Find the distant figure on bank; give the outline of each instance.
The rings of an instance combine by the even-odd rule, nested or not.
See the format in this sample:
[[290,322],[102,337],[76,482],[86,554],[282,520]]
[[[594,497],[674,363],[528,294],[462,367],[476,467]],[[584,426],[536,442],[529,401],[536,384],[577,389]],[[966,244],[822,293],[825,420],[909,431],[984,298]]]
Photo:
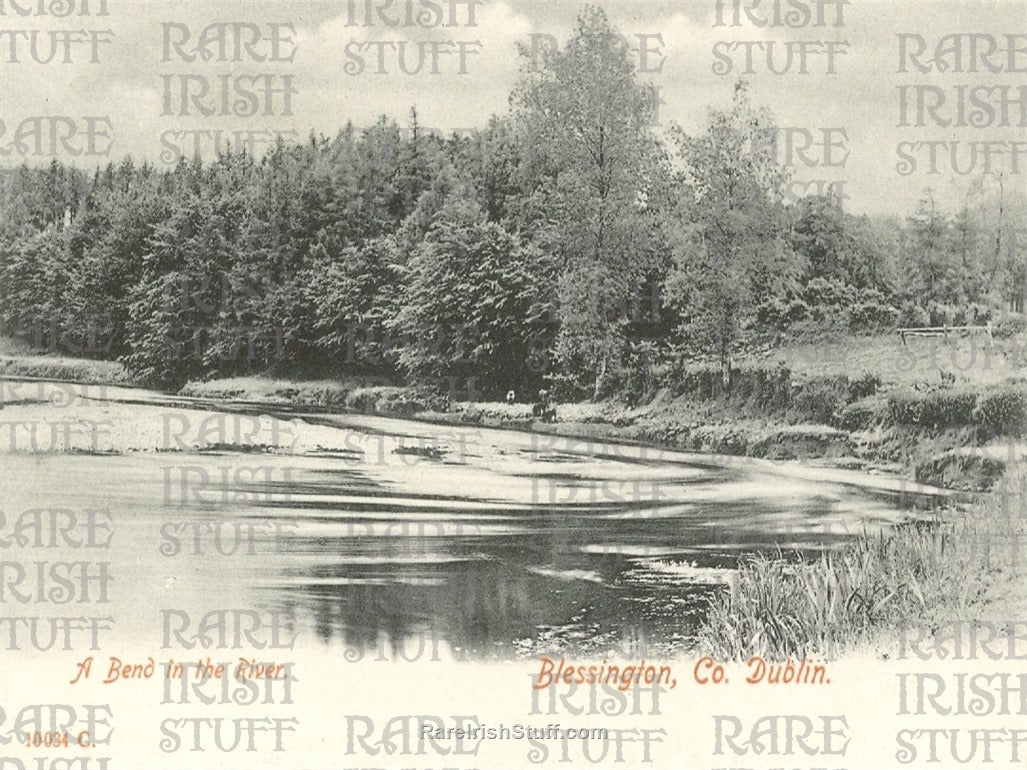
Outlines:
[[733,357],[729,357],[726,359],[721,361],[721,366],[722,384],[724,391],[730,390],[734,368],[734,362]]
[[538,396],[538,401],[533,406],[533,416],[539,418],[544,422],[555,422],[556,414],[555,406],[551,405],[549,391],[545,389],[540,389]]
[[509,405],[513,405],[516,400],[516,396],[515,391],[511,389],[507,392],[505,401]]

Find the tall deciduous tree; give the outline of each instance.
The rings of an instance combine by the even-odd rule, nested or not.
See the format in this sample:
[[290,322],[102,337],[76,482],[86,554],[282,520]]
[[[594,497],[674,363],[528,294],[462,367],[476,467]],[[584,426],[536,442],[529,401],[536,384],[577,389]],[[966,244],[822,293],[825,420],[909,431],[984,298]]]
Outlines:
[[520,213],[524,228],[531,227],[537,241],[557,256],[560,265],[557,355],[567,375],[577,375],[580,384],[590,379],[598,392],[603,375],[624,349],[625,309],[642,282],[657,250],[653,245],[655,189],[660,177],[662,153],[652,134],[652,93],[639,79],[623,41],[601,10],[590,6],[581,14],[575,36],[560,50],[522,51],[525,60],[521,79],[511,98],[524,149],[522,167],[525,201]]
[[799,272],[800,263],[787,241],[785,213],[780,193],[787,176],[774,155],[775,126],[769,113],[753,106],[744,83],[738,83],[730,109],[711,110],[705,131],[693,137],[677,131],[676,139],[680,164],[680,224],[675,236],[674,263],[667,280],[667,300],[680,311],[685,342],[698,351],[716,354],[724,364],[759,303],[780,289]]

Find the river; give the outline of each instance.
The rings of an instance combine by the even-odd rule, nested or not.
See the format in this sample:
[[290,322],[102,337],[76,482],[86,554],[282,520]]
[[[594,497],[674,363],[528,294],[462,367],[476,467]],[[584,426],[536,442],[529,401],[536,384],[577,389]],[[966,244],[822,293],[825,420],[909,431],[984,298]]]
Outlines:
[[[0,539],[10,538],[24,511],[65,509],[81,524],[91,510],[108,512],[113,537],[105,553],[114,583],[109,613],[117,619],[116,640],[133,647],[151,643],[163,609],[183,607],[196,614],[215,608],[255,608],[282,618],[289,628],[350,657],[398,658],[429,645],[442,656],[472,659],[508,659],[556,653],[669,656],[687,650],[709,600],[725,585],[741,558],[757,552],[814,552],[843,545],[861,532],[883,529],[930,508],[945,492],[910,486],[898,478],[784,462],[694,454],[521,431],[445,426],[399,419],[205,402],[130,389],[5,382],[0,426]],[[55,536],[47,549],[14,554],[23,561],[95,558]]]

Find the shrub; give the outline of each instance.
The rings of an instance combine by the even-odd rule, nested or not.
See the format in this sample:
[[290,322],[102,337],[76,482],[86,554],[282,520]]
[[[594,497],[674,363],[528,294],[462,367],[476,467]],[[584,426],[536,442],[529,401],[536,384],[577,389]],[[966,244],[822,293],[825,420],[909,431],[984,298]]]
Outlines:
[[959,313],[959,308],[953,305],[944,304],[936,301],[932,301],[927,305],[927,310],[930,326],[950,326],[956,324]]
[[841,281],[817,277],[810,280],[804,288],[802,294],[803,298],[810,307],[848,307],[856,300],[858,289]]
[[900,308],[900,321],[902,325],[910,327],[921,327],[930,325],[931,318],[928,312],[922,307],[916,304],[911,300],[907,300]]
[[865,371],[850,381],[848,399],[850,403],[862,399],[875,395],[880,389],[883,383],[881,377],[873,372]]
[[32,377],[83,383],[127,384],[135,382],[128,371],[119,363],[86,359],[78,359],[28,355],[24,356],[8,356],[0,357],[0,376],[16,379],[20,377]]
[[872,396],[877,393],[882,384],[881,378],[873,373],[865,372],[852,379],[847,375],[836,375],[813,378],[800,386],[792,395],[789,415],[793,420],[835,425],[839,423],[845,410],[850,403]]
[[947,488],[975,492],[990,491],[1007,470],[1007,463],[1002,459],[989,456],[987,452],[974,449],[958,448],[932,455],[918,462],[914,470],[914,477],[917,483],[934,485]]
[[635,342],[629,342],[626,365],[617,371],[617,378],[616,387],[620,396],[630,405],[636,405],[650,396],[655,389],[657,374],[658,350],[656,344],[649,341],[644,340]]
[[845,455],[851,453],[852,447],[849,434],[831,427],[818,425],[794,425],[769,432],[758,440],[752,442],[749,453],[773,459],[796,459]]
[[846,375],[835,375],[814,378],[802,384],[793,394],[789,416],[794,420],[802,422],[833,423],[849,399],[850,383]]
[[888,414],[888,403],[877,396],[870,396],[851,403],[844,407],[838,420],[838,426],[843,429],[851,431],[860,430],[866,430],[882,423]]
[[[786,367],[780,364],[772,368],[758,367],[736,369],[732,374],[729,399],[736,404],[763,412],[780,412],[787,408],[791,397],[791,371]],[[716,377],[720,378],[721,374],[718,368]]]
[[942,326],[979,325],[987,322],[991,316],[991,310],[986,306],[975,303],[959,304],[946,304],[933,301],[927,307],[929,319],[931,326]]
[[1027,434],[1027,390],[1022,386],[1014,386],[1010,385],[982,394],[979,398],[974,412],[974,416],[982,431],[990,436],[1003,435],[1018,437]]
[[714,400],[721,396],[723,392],[722,377],[720,369],[710,364],[693,364],[681,363],[669,372],[667,385],[675,396],[686,395],[697,400]]
[[851,331],[873,331],[894,328],[902,314],[891,303],[885,294],[875,289],[857,287],[841,281],[818,277],[811,280],[796,291],[767,301],[758,308],[757,318],[762,328],[785,329],[812,323],[821,331],[825,329],[847,329]]
[[774,297],[761,304],[757,310],[757,321],[760,329],[772,329],[783,330],[788,328],[792,325],[806,321],[810,318],[810,307],[804,300],[798,297],[788,296],[790,297]]
[[552,397],[559,402],[568,403],[575,403],[585,401],[594,395],[594,383],[585,383],[576,374],[554,373],[546,376]]
[[444,405],[441,398],[425,389],[387,386],[358,387],[347,396],[346,408],[370,414],[400,415],[409,417],[419,412],[431,409],[440,412]]
[[849,307],[849,329],[854,332],[863,331],[881,331],[895,328],[898,324],[900,313],[897,309],[886,303],[883,298],[864,297]]
[[888,398],[888,411],[891,421],[897,424],[937,429],[963,427],[975,424],[974,411],[977,399],[976,392],[953,388],[923,392],[911,391],[900,391],[890,394]]
[[1010,314],[1000,319],[993,327],[993,334],[996,338],[1005,339],[1022,334],[1027,331],[1027,317],[1021,314]]

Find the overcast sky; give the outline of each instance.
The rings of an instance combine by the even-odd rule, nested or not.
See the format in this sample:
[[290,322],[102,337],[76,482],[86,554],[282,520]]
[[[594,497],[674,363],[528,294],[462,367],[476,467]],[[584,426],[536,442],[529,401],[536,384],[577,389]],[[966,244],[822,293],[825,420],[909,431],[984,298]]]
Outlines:
[[[0,0],[0,113],[5,129],[0,141],[0,163],[49,162],[51,147],[44,141],[41,155],[12,140],[27,118],[56,115],[71,117],[84,133],[86,116],[110,118],[109,158],[118,159],[127,154],[161,164],[181,151],[191,155],[198,135],[178,132],[232,130],[335,133],[348,120],[361,127],[384,113],[406,123],[411,106],[416,106],[422,125],[446,131],[481,126],[490,114],[504,112],[520,65],[515,43],[547,34],[566,41],[584,3],[555,0],[524,2],[449,0],[365,0],[322,2],[166,2],[107,0],[107,15],[97,15],[102,0],[87,0],[91,15],[79,15],[85,0]],[[764,0],[732,27],[733,0],[723,3],[720,25],[715,2],[599,2],[633,46],[635,63],[651,71],[640,75],[661,89],[660,124],[699,130],[709,105],[726,105],[745,64],[745,42],[752,41],[754,74],[748,75],[756,101],[768,107],[800,148],[808,134],[820,139],[829,128],[830,152],[806,150],[807,161],[833,162],[833,168],[807,167],[794,152],[800,180],[844,181],[850,211],[905,214],[928,185],[947,203],[955,205],[968,178],[953,173],[946,152],[938,152],[938,174],[928,174],[928,149],[908,150],[917,161],[913,173],[899,174],[899,142],[959,141],[957,161],[963,169],[972,161],[970,142],[1027,141],[1019,99],[1027,77],[1027,4],[1021,0],[990,2],[853,1],[847,5],[781,0],[778,16],[811,21],[806,27],[759,26],[750,18],[774,20],[775,3]],[[943,127],[928,113],[925,125],[900,126],[900,86],[907,86],[907,122],[916,123],[918,87],[939,86],[946,101],[935,114],[955,121],[958,86],[993,88],[977,96],[992,105],[1005,86],[1009,126],[984,112],[982,127]],[[267,75],[276,89],[292,78],[291,115],[285,115],[285,95],[258,96],[259,115],[202,116],[187,99],[190,114],[181,114],[183,74],[190,89],[210,88],[200,104],[220,109],[222,81]],[[293,61],[253,61],[244,46],[240,61],[222,60],[217,44],[207,45],[209,60],[184,61],[179,51],[193,52],[205,26],[217,22],[257,23],[262,37],[251,49],[260,56],[273,57],[272,23],[280,26],[277,57]],[[964,36],[961,55],[949,54],[947,71],[919,72],[911,63],[900,73],[900,34],[922,36],[928,51],[919,60],[928,64],[942,34],[975,33],[976,58]],[[1005,169],[1007,187],[1024,189],[1027,149],[1023,144],[1014,170],[1009,145],[991,145],[993,170]],[[400,71],[397,47],[406,43],[408,64],[415,67],[421,45],[426,54],[422,73],[409,75]],[[74,3],[74,13],[61,18],[25,12]],[[768,72],[767,49],[773,43],[772,67],[785,68],[787,45],[792,53],[792,67],[782,75]],[[31,34],[42,59],[52,54],[53,32],[59,47],[50,63],[32,62]],[[71,159],[69,147],[84,147],[81,135],[57,146],[59,158]],[[984,169],[984,145],[978,144],[973,179]],[[84,168],[107,159],[82,155],[73,161]],[[454,26],[421,27],[418,18],[432,25],[441,18]],[[807,53],[806,73],[798,72],[802,50]],[[61,35],[70,32],[67,64]],[[432,51],[438,51],[438,74],[432,73]],[[224,58],[234,59],[231,33]],[[165,62],[165,35],[174,43]],[[907,48],[918,46],[920,38],[907,37]],[[102,136],[93,146],[107,151]],[[240,32],[245,43],[252,29]]]

